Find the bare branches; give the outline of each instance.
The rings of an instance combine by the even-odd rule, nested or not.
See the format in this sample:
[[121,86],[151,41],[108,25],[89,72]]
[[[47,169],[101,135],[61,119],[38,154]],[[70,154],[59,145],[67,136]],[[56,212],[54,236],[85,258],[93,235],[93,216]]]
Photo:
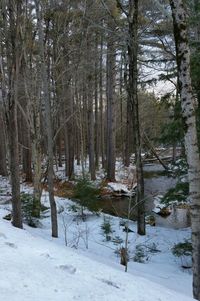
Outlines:
[[120,0],[116,0],[117,4],[117,5],[126,16],[128,17],[128,13],[123,6]]

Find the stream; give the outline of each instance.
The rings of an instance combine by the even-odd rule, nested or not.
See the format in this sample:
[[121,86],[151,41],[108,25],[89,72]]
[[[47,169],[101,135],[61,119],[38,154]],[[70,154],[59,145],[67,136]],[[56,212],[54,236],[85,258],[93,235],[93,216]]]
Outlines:
[[[160,226],[169,228],[178,229],[188,227],[190,224],[189,214],[187,209],[177,208],[173,208],[171,213],[168,217],[163,217],[151,211],[154,207],[153,199],[157,195],[164,195],[168,190],[176,185],[177,179],[172,177],[167,174],[163,167],[159,164],[146,164],[144,167],[144,173],[145,195],[145,199],[146,215],[154,215],[156,222],[156,226]],[[111,198],[107,198],[100,201],[103,212],[113,215],[121,217],[127,218],[128,214],[129,203],[130,201],[128,197],[113,197]],[[135,206],[135,201],[133,197],[132,201],[131,208],[133,208],[130,219],[137,220],[137,210]]]

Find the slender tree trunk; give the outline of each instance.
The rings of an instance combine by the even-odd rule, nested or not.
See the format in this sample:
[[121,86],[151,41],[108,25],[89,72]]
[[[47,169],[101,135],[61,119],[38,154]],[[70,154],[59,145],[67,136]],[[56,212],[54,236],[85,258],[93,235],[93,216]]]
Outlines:
[[5,127],[3,117],[3,113],[0,111],[0,142],[1,140],[0,145],[0,175],[5,176],[9,175],[8,174],[7,170],[6,155],[6,142]]
[[99,165],[99,132],[100,134],[99,127],[99,111],[98,94],[98,36],[96,33],[95,42],[95,166],[98,171]]
[[139,118],[138,95],[138,89],[137,85],[138,77],[138,68],[137,64],[138,56],[138,0],[129,0],[129,14],[128,18],[129,22],[129,40],[128,47],[129,69],[129,100],[131,105],[134,129],[135,141],[135,160],[136,164],[137,186],[137,192],[136,199],[137,197],[138,220],[138,228],[137,230],[139,235],[145,235],[145,214],[144,191],[144,187],[143,168],[141,154],[141,146],[140,127]]
[[[127,168],[130,164],[130,158],[131,152],[130,147],[131,129],[133,126],[131,122],[132,116],[132,109],[130,96],[129,87],[129,82],[127,66],[128,65],[126,57],[126,53],[125,55],[125,64],[124,79],[125,85],[127,92],[127,98],[128,98],[126,106],[126,131],[124,139],[125,141],[125,148],[124,152],[125,154],[124,163]],[[134,129],[133,132],[134,134]],[[134,149],[135,151],[135,148]]]
[[200,163],[199,150],[197,140],[196,118],[194,105],[195,99],[192,93],[191,77],[190,72],[190,52],[188,40],[187,26],[186,13],[186,9],[182,0],[170,0],[174,27],[174,33],[176,48],[176,54],[180,95],[181,103],[185,134],[185,146],[188,165],[189,188],[190,192],[190,198],[192,203],[191,208],[192,239],[193,253],[193,294],[195,299],[200,300],[200,183]]
[[53,161],[54,157],[53,150],[53,136],[51,116],[51,109],[50,96],[48,84],[47,70],[45,62],[44,39],[42,24],[42,16],[40,2],[41,1],[35,0],[37,17],[37,21],[39,37],[39,41],[41,66],[41,76],[43,87],[44,98],[45,106],[45,119],[46,127],[47,141],[48,163],[48,187],[49,197],[51,209],[52,237],[58,237],[57,211],[56,207],[56,203],[54,197],[54,178]]
[[32,213],[34,217],[40,217],[40,215],[41,201],[40,203],[42,191],[41,184],[41,174],[42,176],[41,166],[42,159],[41,148],[40,139],[37,134],[32,141],[32,148],[33,168],[34,172],[33,177],[33,183],[34,187],[33,194],[33,211]]
[[58,163],[59,167],[62,167],[62,132],[61,130],[58,136],[57,142],[58,156]]
[[18,136],[17,113],[18,87],[19,71],[21,62],[20,49],[20,37],[19,33],[20,23],[20,19],[22,14],[21,7],[21,1],[16,2],[11,0],[8,1],[9,21],[9,31],[7,39],[9,39],[9,45],[7,45],[7,51],[8,71],[9,83],[8,89],[9,91],[7,96],[8,108],[6,113],[6,117],[8,137],[9,148],[10,154],[10,171],[11,175],[12,195],[12,222],[15,227],[22,228],[21,200],[20,199],[20,185],[19,162],[19,155]]
[[22,130],[23,135],[22,139],[23,145],[22,153],[23,163],[23,171],[25,174],[25,181],[28,182],[32,182],[32,159],[31,150],[30,135],[29,128],[26,127],[26,124],[22,118],[22,120],[23,132]]
[[91,176],[91,180],[95,180],[96,179],[95,168],[95,153],[94,134],[94,119],[93,104],[93,100],[92,89],[90,81],[89,80],[88,91],[88,127],[89,151],[89,168]]
[[115,172],[116,150],[116,106],[115,85],[115,75],[116,71],[115,60],[116,51],[115,47],[115,38],[113,34],[115,30],[115,25],[113,19],[108,22],[109,29],[113,30],[112,31],[111,33],[110,30],[108,34],[107,51],[107,179],[111,181],[115,181]]
[[73,178],[74,172],[74,141],[75,139],[74,134],[73,117],[72,119],[73,111],[73,98],[71,94],[70,87],[67,87],[67,99],[65,117],[66,119],[69,118],[69,120],[66,125],[65,130],[65,144],[66,164],[66,177],[67,175],[69,180],[71,180]]
[[121,53],[120,62],[120,81],[119,85],[120,85],[119,89],[120,105],[120,148],[121,146],[120,152],[121,150],[121,156],[124,163],[125,154],[124,150],[125,150],[124,140],[123,135],[124,137],[123,122],[123,67],[124,63],[123,60],[123,56]]
[[99,93],[100,111],[100,136],[101,154],[102,164],[102,168],[105,168],[105,152],[104,143],[105,145],[104,136],[104,115],[103,98],[103,34],[101,34],[101,41],[100,58],[100,64],[99,81]]
[[[94,95],[93,90],[94,92],[94,82],[95,72],[94,68],[95,62],[93,61],[94,65],[90,66],[90,64],[89,60],[93,55],[92,51],[93,41],[93,36],[92,32],[87,32],[87,45],[86,49],[88,53],[84,55],[87,55],[86,60],[86,68],[88,69],[86,72],[86,80],[87,84],[86,88],[87,90],[88,118],[88,140],[89,162],[89,169],[91,177],[91,181],[96,179],[95,160],[95,130],[94,109],[94,104],[93,106]],[[88,11],[91,6],[93,1],[89,0],[88,3]]]
[[19,155],[18,140],[17,119],[17,107],[15,102],[14,102],[9,112],[8,117],[8,136],[10,155],[10,171],[11,175],[12,197],[12,222],[15,227],[22,228],[21,202],[20,199],[20,186],[19,165]]
[[65,125],[64,132],[64,144],[65,160],[65,176],[68,177],[68,152],[69,154],[68,146],[69,148],[68,139],[68,135],[67,128]]
[[32,215],[38,218],[40,217],[41,201],[42,188],[41,185],[42,172],[41,168],[42,160],[42,152],[41,147],[42,143],[41,132],[41,110],[42,105],[41,100],[41,93],[42,85],[40,75],[36,70],[40,70],[40,64],[39,60],[36,60],[36,69],[33,62],[34,59],[32,51],[29,56],[25,50],[23,56],[24,62],[28,63],[24,65],[22,70],[23,76],[24,92],[26,99],[26,104],[21,104],[26,107],[25,113],[28,118],[22,117],[26,119],[26,123],[24,123],[24,127],[26,127],[28,122],[28,128],[24,131],[27,131],[28,139],[27,146],[31,149],[26,154],[29,160],[29,174],[32,170],[33,192],[33,202]]

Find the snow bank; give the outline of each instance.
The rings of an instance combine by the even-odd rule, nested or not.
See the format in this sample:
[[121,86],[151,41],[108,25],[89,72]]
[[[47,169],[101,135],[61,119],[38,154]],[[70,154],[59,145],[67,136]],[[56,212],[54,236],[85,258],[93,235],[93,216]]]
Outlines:
[[97,301],[116,301],[120,300],[133,301],[191,301],[193,299],[154,283],[141,277],[129,274],[90,259],[86,257],[74,250],[63,246],[56,243],[56,239],[48,241],[33,233],[15,228],[11,226],[10,222],[0,219],[0,247],[1,251],[0,262],[0,294],[1,300],[24,301],[62,301],[66,300]]

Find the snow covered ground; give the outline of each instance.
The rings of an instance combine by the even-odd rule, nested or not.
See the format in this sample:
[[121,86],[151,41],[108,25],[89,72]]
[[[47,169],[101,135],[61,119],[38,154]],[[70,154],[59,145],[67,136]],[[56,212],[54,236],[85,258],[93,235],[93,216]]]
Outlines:
[[[32,301],[55,300],[81,300],[85,301],[104,300],[114,301],[118,300],[135,301],[188,301],[192,299],[149,280],[150,276],[148,272],[143,278],[139,273],[140,269],[135,264],[135,272],[124,273],[121,267],[114,263],[106,264],[96,261],[96,256],[92,256],[92,252],[85,257],[82,252],[77,251],[58,243],[57,239],[46,239],[39,237],[37,231],[31,231],[26,226],[26,230],[20,230],[11,226],[10,222],[0,219],[0,247],[1,251],[0,268],[0,292],[1,300],[23,301],[28,300]],[[168,270],[166,276],[166,267],[160,270],[162,263],[157,263],[157,270],[153,272],[160,274],[160,277],[173,277],[172,271]],[[181,288],[185,285],[181,282]],[[44,231],[40,230],[41,234]]]
[[[24,224],[24,230],[13,228],[9,221],[2,219],[11,209],[9,202],[5,203],[10,197],[8,192],[10,188],[6,179],[0,179],[0,226],[0,300],[27,301],[59,301],[72,300],[93,301],[97,300],[106,301],[187,301],[192,300],[192,278],[191,271],[181,269],[181,262],[174,257],[171,252],[173,245],[190,236],[190,228],[177,230],[147,226],[147,235],[142,237],[137,235],[135,222],[130,222],[128,226],[133,232],[129,232],[129,254],[128,273],[124,273],[124,268],[120,263],[118,251],[124,244],[125,238],[124,225],[125,221],[120,218],[109,216],[102,213],[98,216],[86,211],[86,221],[81,220],[80,213],[71,201],[63,198],[56,198],[58,210],[59,239],[51,239],[50,210],[45,211],[40,221],[40,228],[32,228]],[[101,226],[108,221],[111,226],[110,240],[107,242]],[[142,263],[134,262],[136,246],[143,249]],[[44,190],[42,198],[43,205],[49,206],[48,194]],[[22,186],[23,192],[30,192],[30,187]]]

